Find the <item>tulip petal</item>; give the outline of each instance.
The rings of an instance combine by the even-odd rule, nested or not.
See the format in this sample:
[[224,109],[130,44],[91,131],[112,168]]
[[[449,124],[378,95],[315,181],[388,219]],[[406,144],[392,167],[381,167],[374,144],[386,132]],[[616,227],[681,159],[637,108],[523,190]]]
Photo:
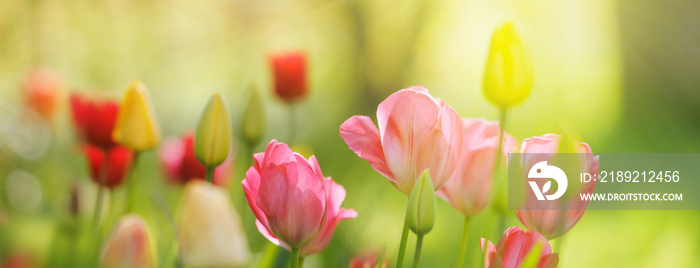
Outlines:
[[[295,162],[291,162],[283,166],[278,166],[262,174],[258,197],[256,203],[268,218],[268,224],[271,232],[291,245],[298,247],[304,245],[317,235],[322,225],[325,215],[326,196],[321,183],[315,182],[316,176],[310,166]],[[270,219],[278,219],[273,221]]]
[[340,128],[340,135],[348,145],[349,148],[353,151],[361,158],[369,162],[373,169],[394,182],[395,180],[386,162],[381,142],[379,131],[369,117],[365,116],[353,116],[344,122]]

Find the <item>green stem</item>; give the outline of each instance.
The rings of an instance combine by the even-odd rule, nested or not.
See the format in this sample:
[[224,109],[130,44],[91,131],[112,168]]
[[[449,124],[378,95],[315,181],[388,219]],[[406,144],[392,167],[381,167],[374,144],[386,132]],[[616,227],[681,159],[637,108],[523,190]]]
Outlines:
[[455,268],[459,268],[463,267],[463,263],[466,252],[468,241],[469,231],[471,223],[471,217],[467,216],[465,216],[461,240],[457,258]]
[[291,264],[291,268],[299,268],[299,249],[295,247],[293,247],[292,250]]
[[289,146],[293,144],[295,139],[296,125],[296,112],[295,105],[296,104],[293,103],[289,104],[290,109],[289,114],[289,142],[288,140]]
[[302,268],[304,263],[305,258],[303,257],[299,257],[299,268]]
[[206,181],[213,183],[214,171],[215,167],[211,166],[207,166],[206,171]]
[[103,204],[103,194],[104,190],[102,186],[103,185],[98,184],[97,187],[98,187],[98,191],[96,197],[95,207],[94,210],[92,224],[93,222],[93,226],[96,230],[99,226],[99,222],[101,217],[101,212]]
[[398,268],[402,268],[404,259],[405,251],[407,242],[408,234],[409,229],[407,223],[407,218],[405,218],[404,225],[402,233],[400,245],[399,249],[399,253],[396,267]]
[[131,165],[127,179],[128,188],[127,189],[127,197],[125,209],[124,215],[125,214],[133,212],[134,202],[135,196],[134,198],[135,186],[136,183],[134,177],[135,171],[138,163],[139,157],[139,152],[135,152],[133,158],[133,164]]
[[[498,146],[498,150],[495,155],[494,165],[492,175],[496,176],[499,169],[500,164],[501,160],[501,155],[503,148],[503,142],[504,138],[506,121],[507,117],[507,108],[501,108],[500,111],[499,127]],[[497,238],[501,236],[499,235],[503,232],[505,227],[506,215],[505,215],[499,211],[498,216],[497,234]],[[497,196],[501,189],[496,189],[500,187],[495,187],[493,193]],[[499,183],[494,183],[494,185],[498,186],[502,186],[505,184]],[[500,181],[501,178],[496,178],[496,180]]]
[[414,268],[418,267],[422,247],[423,237],[425,235],[419,234],[417,236],[416,246],[415,249],[413,265]]
[[93,216],[93,227],[98,230],[101,217],[104,191],[103,183],[107,180],[109,164],[109,151],[103,148],[103,161],[99,167],[98,180],[97,184],[98,188]]

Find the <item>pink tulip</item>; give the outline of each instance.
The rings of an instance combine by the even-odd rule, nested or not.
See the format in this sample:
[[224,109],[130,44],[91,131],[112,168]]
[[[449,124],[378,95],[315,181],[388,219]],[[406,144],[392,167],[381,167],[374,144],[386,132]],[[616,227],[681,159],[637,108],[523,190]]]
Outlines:
[[123,267],[144,268],[155,267],[155,262],[153,254],[153,247],[152,242],[149,237],[149,232],[142,218],[135,214],[132,214],[121,217],[112,230],[103,247],[100,260],[101,267]]
[[351,268],[385,268],[389,267],[389,262],[384,258],[379,256],[383,255],[376,252],[368,252],[355,256],[351,261],[348,267]]
[[[484,210],[488,203],[491,190],[496,153],[499,145],[498,139],[500,130],[497,122],[487,121],[482,118],[476,119],[462,118],[464,136],[462,156],[457,169],[448,183],[437,192],[438,196],[446,200],[456,209],[467,216],[473,216]],[[503,161],[510,150],[517,145],[516,139],[505,133],[502,148]]]
[[312,156],[307,160],[299,154],[295,153],[285,144],[272,139],[264,153],[258,153],[254,155],[255,164],[247,171],[245,178],[242,183],[248,204],[257,218],[256,223],[260,232],[272,242],[288,249],[293,248],[299,248],[300,256],[306,256],[320,252],[327,246],[338,223],[342,220],[356,217],[357,213],[351,209],[341,209],[340,206],[345,197],[345,191],[343,187],[335,182],[329,177],[324,178],[316,158]]
[[388,178],[395,187],[404,193],[409,194],[419,176],[425,169],[429,169],[435,189],[439,189],[451,178],[459,162],[462,151],[462,139],[463,133],[461,120],[458,114],[441,100],[431,96],[426,89],[420,86],[414,86],[399,91],[391,95],[378,106],[377,113],[378,129],[368,116],[354,116],[345,121],[340,128],[340,134],[348,146],[352,150],[361,158],[369,162],[372,167],[381,174]]
[[[516,214],[520,221],[529,229],[539,232],[547,238],[552,239],[556,238],[566,233],[577,224],[583,215],[587,207],[589,202],[578,199],[580,194],[576,193],[569,196],[574,196],[573,200],[560,199],[547,201],[551,205],[556,208],[577,208],[572,210],[564,210],[558,209],[548,210],[544,210],[539,206],[534,205],[536,201],[531,197],[525,199],[524,208],[535,206],[539,209],[527,210],[516,210]],[[529,138],[524,140],[520,148],[521,157],[526,158],[519,161],[526,167],[529,167],[541,161],[549,161],[558,150],[560,137],[555,134],[547,134],[542,136]],[[582,172],[586,172],[590,174],[598,174],[599,168],[599,163],[598,156],[594,156],[591,149],[588,144],[580,142],[576,142],[576,151],[581,154],[585,154],[585,158],[582,166]],[[595,186],[595,180],[577,190],[582,193],[593,193]]]
[[495,247],[492,242],[481,237],[481,247],[485,254],[484,267],[489,268],[511,268],[520,267],[525,259],[533,248],[540,242],[542,247],[537,266],[539,268],[556,267],[558,263],[558,253],[552,253],[551,248],[547,240],[539,233],[530,230],[524,231],[519,227],[515,226],[507,229],[498,241]]

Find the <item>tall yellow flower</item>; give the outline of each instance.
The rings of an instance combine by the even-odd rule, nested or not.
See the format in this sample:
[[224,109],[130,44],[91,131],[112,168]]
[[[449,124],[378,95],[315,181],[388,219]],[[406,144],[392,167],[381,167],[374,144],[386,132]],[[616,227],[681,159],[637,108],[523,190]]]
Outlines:
[[157,146],[161,139],[161,134],[160,127],[156,118],[152,103],[147,89],[145,85],[136,79],[127,88],[123,98],[112,135],[113,139],[118,143],[130,148],[137,152],[149,150]]
[[529,95],[533,84],[533,69],[529,51],[525,46],[521,37],[512,22],[507,22],[496,29],[493,35],[487,60],[483,80],[483,88],[486,98],[492,103],[502,109],[504,109],[521,104]]

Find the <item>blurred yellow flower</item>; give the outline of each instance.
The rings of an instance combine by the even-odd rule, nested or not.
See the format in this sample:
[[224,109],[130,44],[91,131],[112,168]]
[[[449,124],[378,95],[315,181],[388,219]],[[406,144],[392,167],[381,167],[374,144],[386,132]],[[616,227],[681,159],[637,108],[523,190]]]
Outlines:
[[201,163],[208,167],[215,167],[225,161],[230,150],[232,132],[227,105],[220,93],[215,93],[210,99],[199,121],[195,136],[195,155]]
[[155,147],[159,144],[161,137],[160,127],[156,118],[149,94],[145,85],[136,79],[128,87],[122,100],[112,136],[116,142],[130,148],[135,151],[143,151],[151,149]]
[[247,240],[242,228],[239,216],[231,204],[226,189],[200,180],[190,180],[185,186],[183,200],[180,209],[180,219],[178,223],[180,250],[180,256],[184,265],[192,267],[240,267],[246,265],[251,257],[247,244]]
[[507,22],[495,30],[492,39],[483,77],[483,88],[486,98],[495,105],[503,109],[515,106],[521,104],[529,95],[533,85],[533,69],[529,51],[525,46],[521,37],[512,22]]

